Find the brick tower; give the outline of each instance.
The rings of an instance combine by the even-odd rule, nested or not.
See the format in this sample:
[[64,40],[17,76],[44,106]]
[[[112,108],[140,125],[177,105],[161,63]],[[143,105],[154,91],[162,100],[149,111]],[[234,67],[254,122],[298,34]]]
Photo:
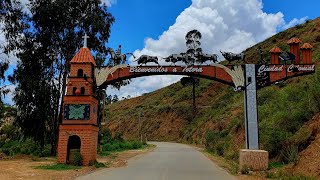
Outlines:
[[98,108],[98,101],[95,95],[94,88],[94,68],[96,65],[95,61],[91,53],[86,44],[87,36],[84,36],[84,45],[72,59],[70,65],[70,76],[68,77],[67,92],[64,98],[63,109],[64,107],[63,120],[59,127],[58,156],[58,163],[67,163],[72,160],[73,153],[79,151],[83,158],[83,165],[88,165],[90,161],[95,161],[97,152],[98,130],[97,114]]

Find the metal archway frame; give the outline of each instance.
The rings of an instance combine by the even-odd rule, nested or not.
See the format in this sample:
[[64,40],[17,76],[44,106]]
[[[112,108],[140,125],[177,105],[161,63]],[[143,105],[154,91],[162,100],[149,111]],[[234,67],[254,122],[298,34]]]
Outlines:
[[146,76],[159,75],[179,75],[192,76],[204,78],[214,80],[227,85],[234,86],[235,88],[240,87],[244,85],[244,74],[241,66],[226,66],[219,64],[212,64],[210,65],[203,65],[181,66],[136,66],[120,65],[112,67],[103,67],[95,69],[95,74],[97,86],[103,89],[108,85],[118,81],[134,78]]

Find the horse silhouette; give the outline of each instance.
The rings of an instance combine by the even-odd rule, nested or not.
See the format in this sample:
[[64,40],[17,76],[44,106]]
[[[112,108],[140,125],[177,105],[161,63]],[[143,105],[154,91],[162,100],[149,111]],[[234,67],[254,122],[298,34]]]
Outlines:
[[126,63],[127,55],[129,54],[133,56],[134,59],[136,57],[132,54],[134,53],[127,53],[121,54],[121,45],[119,45],[119,47],[117,51],[116,52],[111,48],[107,48],[107,52],[111,55],[110,61],[112,61],[114,66],[117,65],[121,64],[125,64]]

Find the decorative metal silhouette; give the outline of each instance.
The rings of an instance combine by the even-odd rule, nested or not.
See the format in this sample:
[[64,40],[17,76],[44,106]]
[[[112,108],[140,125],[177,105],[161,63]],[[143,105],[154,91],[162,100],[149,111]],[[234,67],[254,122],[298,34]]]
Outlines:
[[196,61],[197,63],[202,64],[208,61],[212,61],[214,63],[218,62],[218,55],[216,54],[206,54],[200,53],[197,55],[197,59]]
[[291,65],[295,60],[295,55],[289,52],[282,52],[281,54],[280,52],[279,58],[281,61],[282,62],[285,64],[289,64],[287,62],[289,61]]
[[134,61],[137,61],[139,65],[145,64],[145,65],[150,62],[151,62],[155,63],[159,65],[158,61],[158,57],[156,56],[142,55],[136,60]]
[[222,55],[229,63],[233,61],[235,61],[239,62],[240,59],[242,61],[245,62],[245,54],[244,52],[237,54],[230,52],[226,52],[220,51]]
[[169,56],[165,58],[163,58],[166,62],[170,62],[175,65],[175,63],[182,61],[185,61],[186,56],[185,53],[181,53],[179,54],[172,54]]
[[113,62],[114,67],[115,65],[124,64],[126,63],[127,55],[129,54],[133,56],[135,59],[135,55],[134,57],[133,53],[127,53],[121,54],[121,45],[119,45],[117,50],[116,52],[111,48],[107,48],[107,52],[111,55],[110,61]]

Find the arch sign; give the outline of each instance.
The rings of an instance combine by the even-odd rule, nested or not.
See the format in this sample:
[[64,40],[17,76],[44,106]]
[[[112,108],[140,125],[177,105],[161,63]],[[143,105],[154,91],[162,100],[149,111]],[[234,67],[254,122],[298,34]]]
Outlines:
[[[59,127],[58,161],[64,163],[69,161],[66,158],[71,156],[67,147],[70,136],[76,135],[80,137],[81,141],[81,153],[84,157],[85,165],[96,158],[99,107],[97,90],[104,90],[107,86],[119,81],[145,76],[160,75],[181,75],[199,77],[214,80],[232,86],[236,92],[244,91],[245,97],[245,102],[244,100],[246,149],[240,151],[240,167],[247,167],[253,170],[262,170],[268,168],[268,152],[259,149],[258,117],[257,104],[257,90],[289,78],[310,74],[315,72],[315,66],[312,62],[312,46],[306,42],[300,47],[301,41],[297,38],[292,38],[287,43],[290,47],[290,53],[284,53],[280,48],[275,47],[270,50],[271,58],[271,63],[264,63],[261,54],[261,49],[259,48],[260,57],[259,64],[245,64],[245,52],[237,54],[230,52],[221,52],[223,57],[229,62],[226,66],[218,62],[218,54],[204,54],[200,46],[201,33],[196,30],[187,33],[186,38],[187,51],[179,54],[173,54],[165,58],[149,55],[142,55],[136,59],[138,65],[132,66],[125,64],[126,60],[125,54],[133,54],[129,53],[121,54],[121,45],[116,52],[110,48],[108,48],[111,55],[110,59],[112,66],[101,67],[97,67],[92,55],[86,45],[86,35],[84,46],[71,61],[70,74],[67,87],[67,95],[64,96],[64,118]],[[84,73],[85,78],[76,74],[80,71]],[[231,64],[230,63],[236,61],[236,63]]]
[[241,66],[229,66],[229,67],[219,64],[215,64],[207,65],[173,66],[137,66],[119,65],[111,67],[107,67],[97,68],[95,71],[96,82],[98,87],[104,87],[115,82],[120,80],[124,80],[138,77],[156,75],[181,75],[192,76],[210,79],[239,88],[244,86],[244,75],[243,70]]

